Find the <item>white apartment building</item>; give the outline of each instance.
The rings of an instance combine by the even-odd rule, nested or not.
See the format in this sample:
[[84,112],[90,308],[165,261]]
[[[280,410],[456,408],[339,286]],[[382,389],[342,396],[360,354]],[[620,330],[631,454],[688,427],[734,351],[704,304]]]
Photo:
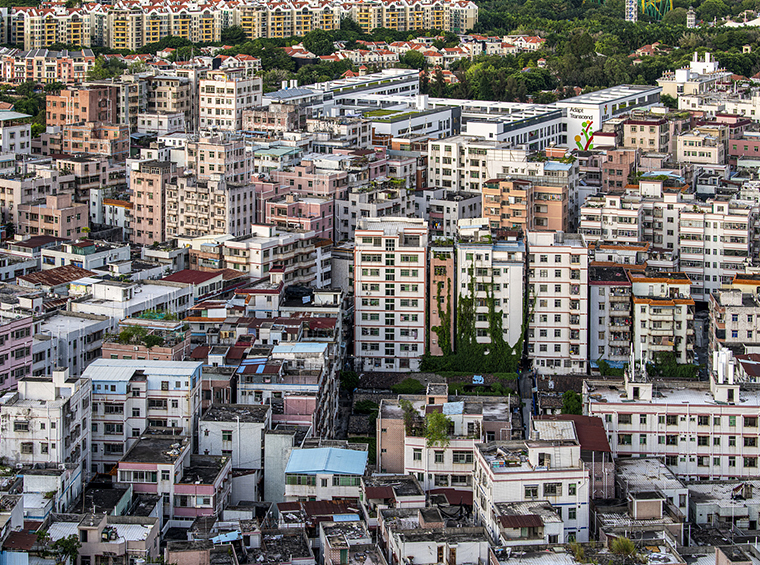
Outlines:
[[415,192],[415,216],[427,219],[430,229],[430,238],[438,237],[451,238],[456,237],[457,228],[459,220],[482,218],[482,194],[478,192],[459,192],[438,188],[433,188]]
[[354,263],[355,329],[355,354],[358,370],[418,371],[420,359],[424,353],[426,326],[425,310],[427,278],[426,257],[428,241],[428,228],[424,219],[394,218],[367,218],[359,221],[355,235]]
[[265,431],[271,429],[271,407],[267,405],[213,404],[200,418],[198,438],[198,453],[206,455],[226,456],[231,459],[233,471],[232,488],[232,504],[246,500],[259,500],[259,484],[263,477]]
[[[73,464],[76,468],[73,484],[85,484],[89,474],[91,424],[90,419],[91,384],[88,379],[80,377],[69,377],[68,371],[53,371],[52,377],[23,377],[18,380],[17,390],[5,393],[0,399],[0,418],[6,422],[0,447],[0,456],[4,461],[30,465],[38,463]],[[71,491],[68,501],[74,500],[80,493]]]
[[694,354],[694,301],[690,295],[690,279],[683,273],[659,273],[649,276],[640,272],[630,272],[633,313],[633,352],[635,359],[650,362],[655,361],[660,353],[674,352],[678,363],[692,363]]
[[724,143],[710,133],[701,131],[697,128],[685,133],[678,135],[676,139],[676,158],[681,163],[688,163],[708,165],[721,165],[726,163],[726,147]]
[[680,216],[679,233],[680,268],[691,280],[691,296],[697,300],[708,300],[710,294],[731,281],[736,273],[742,272],[757,250],[757,237],[754,229],[758,216],[758,205],[753,203],[724,199],[713,199],[695,206],[682,208]]
[[465,222],[460,223],[459,238],[456,248],[456,294],[459,298],[466,297],[474,297],[476,317],[475,323],[477,343],[491,343],[488,299],[493,295],[495,311],[502,317],[503,339],[507,346],[513,346],[522,338],[524,312],[523,307],[525,264],[525,242],[516,238],[506,239],[498,239],[492,236],[487,221],[483,219],[484,229],[477,227],[465,227]]
[[744,388],[736,377],[730,351],[724,349],[713,354],[713,366],[710,383],[654,383],[643,374],[638,362],[635,376],[627,372],[623,382],[614,383],[589,380],[584,383],[584,412],[603,419],[614,457],[662,457],[666,465],[678,476],[691,480],[723,480],[735,478],[753,478],[757,476],[760,447],[758,416],[760,409],[760,396],[756,390]]
[[330,260],[330,247],[325,241],[318,238],[313,230],[286,229],[269,225],[251,225],[251,236],[226,240],[222,243],[224,263],[225,267],[237,270],[249,274],[255,279],[264,278],[275,268],[283,269],[281,279],[287,285],[293,284],[312,285],[319,289],[329,283]]
[[584,235],[587,242],[594,242],[600,240],[613,240],[619,243],[634,243],[641,240],[641,221],[642,217],[641,198],[637,195],[602,194],[595,196],[588,197],[580,209],[579,228],[579,233]]
[[258,77],[247,77],[243,69],[222,69],[209,72],[199,81],[199,125],[201,129],[212,129],[232,131],[243,131],[243,111],[262,106],[262,79]]
[[82,376],[92,385],[91,468],[93,473],[108,473],[149,427],[156,428],[170,428],[172,432],[182,431],[178,435],[193,437],[197,428],[201,406],[201,362],[187,362],[111,359],[99,359],[90,364]]
[[361,492],[361,478],[365,475],[368,457],[368,451],[360,449],[361,444],[355,444],[352,448],[324,447],[292,449],[285,470],[285,501],[290,502],[306,500],[340,500],[353,499],[358,502]]
[[355,187],[350,190],[348,198],[335,201],[335,209],[337,213],[336,228],[336,236],[339,241],[348,241],[354,239],[357,223],[363,218],[398,217],[415,217],[415,204],[414,193],[404,188],[386,187],[373,189],[368,187]]
[[143,312],[150,310],[164,310],[182,318],[192,302],[192,289],[190,285],[165,281],[152,281],[148,283],[126,283],[115,281],[99,281],[91,285],[89,290],[91,297],[71,303],[71,312],[108,316],[111,320],[111,329],[115,331],[121,319],[137,316]]
[[524,447],[516,449],[500,442],[490,442],[477,445],[475,451],[475,482],[473,490],[473,507],[476,518],[484,525],[494,539],[499,539],[499,517],[492,510],[497,503],[511,503],[545,501],[551,504],[564,524],[562,538],[550,537],[547,543],[585,542],[589,540],[589,474],[581,460],[581,447],[573,421],[532,420],[531,439],[525,442]]
[[45,248],[41,252],[41,266],[42,270],[50,269],[65,265],[74,265],[89,270],[105,267],[109,264],[130,259],[130,246],[114,244],[103,241],[94,241],[86,239],[75,242],[66,242],[54,247]]
[[0,153],[5,154],[23,154],[27,155],[31,154],[31,122],[26,119],[32,116],[13,111],[0,111]]
[[533,301],[528,321],[527,351],[533,368],[539,373],[585,373],[588,359],[588,250],[583,235],[558,232],[528,232],[528,280],[530,300]]
[[109,316],[86,314],[61,310],[54,315],[43,320],[37,333],[48,336],[52,350],[58,353],[53,363],[54,367],[67,368],[71,377],[79,377],[88,365],[93,361],[101,358],[103,337],[112,328],[112,321]]

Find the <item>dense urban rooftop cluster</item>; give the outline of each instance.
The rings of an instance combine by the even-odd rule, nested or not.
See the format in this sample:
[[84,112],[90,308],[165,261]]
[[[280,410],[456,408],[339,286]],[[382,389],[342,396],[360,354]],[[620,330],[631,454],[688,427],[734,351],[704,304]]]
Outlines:
[[[24,38],[25,50],[0,51],[0,73],[7,82],[61,82],[45,96],[45,130],[35,137],[27,114],[0,107],[0,500],[0,564],[83,565],[159,562],[176,564],[379,565],[600,563],[759,564],[757,476],[760,453],[760,210],[758,86],[740,87],[708,52],[650,85],[621,85],[545,103],[440,99],[421,92],[419,70],[393,67],[412,50],[443,73],[457,59],[540,50],[543,37],[459,35],[459,47],[436,47],[434,37],[363,44],[318,58],[300,44],[286,50],[300,64],[348,59],[361,66],[337,80],[265,90],[258,58],[205,48],[190,61],[175,62],[170,48],[150,56],[117,56],[138,66],[110,79],[90,80],[94,46],[129,40],[130,50],[186,28],[212,42],[225,26],[241,25],[250,37],[291,36],[350,17],[366,28],[467,30],[478,11],[470,2],[380,3],[92,5],[1,9],[6,32]],[[73,43],[63,30],[90,40],[81,51],[47,51],[54,42]]]

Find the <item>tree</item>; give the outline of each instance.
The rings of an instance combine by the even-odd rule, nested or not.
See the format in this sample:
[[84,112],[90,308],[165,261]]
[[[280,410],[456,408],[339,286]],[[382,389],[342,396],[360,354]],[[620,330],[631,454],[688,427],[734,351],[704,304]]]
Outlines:
[[316,29],[309,32],[303,37],[303,46],[310,52],[317,56],[331,55],[334,51],[334,47],[332,38],[330,34],[324,30],[320,29]]
[[343,370],[340,374],[340,384],[343,389],[348,391],[352,391],[358,387],[360,382],[359,376],[356,372],[348,370]]
[[677,7],[665,14],[661,20],[663,24],[674,25],[686,25],[687,12],[686,8],[681,7]]
[[413,378],[406,378],[401,382],[397,384],[392,386],[391,389],[394,394],[421,394],[426,388],[417,380]]
[[582,403],[581,396],[577,393],[571,390],[569,390],[562,394],[562,414],[571,414],[582,415]]
[[667,94],[663,94],[660,98],[661,103],[667,107],[671,109],[677,109],[678,106],[676,98]]
[[450,444],[449,435],[449,427],[452,422],[448,417],[441,412],[432,412],[425,415],[425,429],[424,433],[426,440],[427,447],[433,447],[437,446],[446,447]]
[[407,65],[412,68],[420,69],[424,69],[426,67],[427,63],[424,55],[418,51],[413,49],[411,49],[406,52],[400,57],[400,62]]
[[163,337],[155,335],[148,335],[143,339],[144,345],[149,349],[156,346],[163,346],[165,341]]
[[44,86],[44,93],[57,94],[66,87],[62,82],[54,81],[56,82],[49,83]]
[[221,40],[223,44],[236,46],[245,43],[248,39],[246,32],[241,26],[230,26],[221,31]]
[[77,535],[72,534],[70,536],[56,540],[51,547],[57,552],[58,556],[55,561],[58,563],[69,563],[71,564],[76,563],[79,549],[81,548],[81,544]]

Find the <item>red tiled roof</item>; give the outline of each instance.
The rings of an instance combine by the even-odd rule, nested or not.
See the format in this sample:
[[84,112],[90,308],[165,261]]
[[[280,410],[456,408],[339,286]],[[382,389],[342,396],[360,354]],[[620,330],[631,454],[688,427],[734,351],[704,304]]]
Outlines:
[[6,539],[3,545],[3,549],[10,550],[20,551],[24,552],[29,551],[33,548],[37,541],[37,535],[28,533],[18,532],[11,532]]
[[86,277],[96,276],[96,273],[74,265],[65,265],[48,270],[41,271],[18,277],[18,279],[33,285],[56,286],[64,284]]
[[473,504],[473,495],[472,491],[460,491],[450,488],[441,488],[437,489],[432,489],[429,494],[441,494],[445,495],[450,505],[458,505],[462,504],[470,506]]
[[536,515],[511,515],[507,516],[499,516],[499,520],[502,526],[506,528],[519,528],[542,527],[543,523],[540,517]]
[[606,452],[611,452],[604,426],[601,418],[593,416],[588,416],[564,414],[563,415],[543,416],[538,416],[537,419],[574,421],[578,439],[581,445],[581,450],[585,451]]
[[394,494],[392,486],[384,486],[380,487],[365,487],[365,494],[367,499],[390,499],[394,498]]
[[211,348],[208,346],[198,346],[192,351],[190,355],[191,359],[206,359]]
[[219,276],[220,272],[206,271],[200,271],[189,269],[185,269],[163,278],[164,281],[192,284],[201,284],[209,280]]

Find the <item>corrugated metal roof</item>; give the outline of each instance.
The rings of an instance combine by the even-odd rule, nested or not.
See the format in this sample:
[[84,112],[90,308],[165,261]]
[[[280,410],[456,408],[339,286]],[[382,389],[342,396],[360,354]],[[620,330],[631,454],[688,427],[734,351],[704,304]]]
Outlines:
[[305,352],[324,352],[327,347],[327,343],[302,343],[304,342],[290,345],[278,345],[273,347],[272,354],[279,354],[294,353]]
[[499,516],[499,520],[502,526],[506,528],[516,528],[541,527],[543,526],[543,522],[539,516],[535,515],[522,515],[518,516],[512,515],[506,516]]
[[289,474],[299,474],[312,475],[324,473],[330,474],[363,475],[367,466],[368,453],[364,451],[335,448],[317,448],[292,450],[285,472]]

